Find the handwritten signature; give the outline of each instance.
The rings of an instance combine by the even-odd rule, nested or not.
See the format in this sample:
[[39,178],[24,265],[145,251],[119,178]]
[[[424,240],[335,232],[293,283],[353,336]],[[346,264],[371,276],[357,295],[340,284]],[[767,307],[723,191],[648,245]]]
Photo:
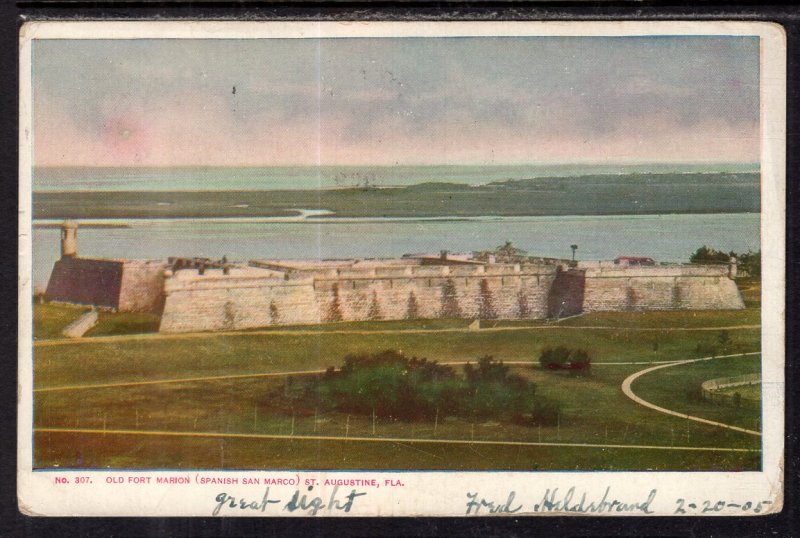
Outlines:
[[[532,512],[560,512],[583,513],[624,512],[652,514],[651,505],[655,500],[657,489],[652,489],[645,500],[634,501],[617,499],[610,496],[611,489],[609,485],[601,498],[591,500],[584,491],[579,498],[574,486],[559,496],[559,488],[547,489],[541,501],[532,506]],[[490,500],[477,493],[468,492],[465,515],[492,514],[511,514],[522,510],[523,505],[515,501],[516,492],[512,490],[504,501]]]

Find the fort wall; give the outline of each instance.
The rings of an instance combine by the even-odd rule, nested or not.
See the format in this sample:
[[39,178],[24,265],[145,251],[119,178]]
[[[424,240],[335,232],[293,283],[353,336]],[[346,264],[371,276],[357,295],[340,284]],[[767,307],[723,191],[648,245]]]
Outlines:
[[690,309],[736,309],[744,307],[735,282],[727,277],[726,268],[712,266],[594,267],[567,269],[552,265],[497,264],[484,266],[392,266],[357,269],[350,267],[329,267],[292,272],[254,268],[233,271],[229,274],[210,270],[201,275],[195,270],[182,270],[165,281],[165,303],[161,326],[161,332],[178,332],[232,330],[270,326],[348,321],[446,318],[485,319],[538,319],[574,315],[582,312]]
[[195,271],[179,271],[178,275],[165,281],[165,303],[160,330],[164,332],[179,332],[229,330],[279,325],[306,324],[323,322],[446,317],[513,319],[525,318],[534,319],[547,317],[547,298],[555,276],[555,266],[418,266],[360,269],[330,269],[289,273],[248,271],[246,276],[210,271],[201,276]]
[[323,321],[348,320],[434,318],[534,319],[547,317],[547,299],[555,274],[555,266],[498,265],[494,266],[423,266],[400,269],[380,269],[364,272],[347,271],[329,272],[314,277],[314,287]]
[[119,298],[117,307],[119,311],[138,312],[148,312],[161,313],[164,305],[164,270],[168,268],[165,262],[158,260],[133,260],[124,262],[122,270]]
[[583,312],[583,308],[585,297],[585,271],[578,269],[571,269],[569,270],[559,269],[554,280],[553,285],[548,298],[548,304],[547,317],[559,319],[565,317],[577,315]]
[[68,256],[60,258],[54,265],[45,294],[45,300],[50,301],[90,305],[109,308],[118,308],[124,262],[120,260],[114,260],[82,258]]
[[210,271],[203,276],[191,271],[183,271],[179,273],[195,273],[187,278],[168,278],[165,283],[165,303],[159,331],[169,333],[203,331],[216,331],[254,328],[275,325],[306,324],[319,322],[318,308],[311,278],[286,278],[282,275],[244,276],[234,274],[222,275],[220,271]]
[[685,266],[617,267],[586,267],[585,272],[585,287],[583,305],[583,312],[606,311],[671,310],[732,309],[744,309],[744,304],[735,282],[728,277],[728,268],[724,266]]

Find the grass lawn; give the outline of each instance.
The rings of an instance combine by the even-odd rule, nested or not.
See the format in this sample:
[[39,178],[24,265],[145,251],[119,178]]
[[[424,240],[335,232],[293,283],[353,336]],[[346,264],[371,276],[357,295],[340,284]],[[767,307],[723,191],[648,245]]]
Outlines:
[[[760,321],[757,303],[740,311],[596,313],[552,324],[533,321],[512,330],[416,332],[412,330],[461,329],[469,323],[463,320],[429,320],[352,323],[251,332],[93,342],[91,338],[34,347],[36,388],[319,369],[340,364],[347,353],[397,349],[408,355],[443,361],[475,360],[486,354],[508,361],[530,361],[533,366],[515,366],[513,370],[532,380],[538,393],[561,404],[559,425],[538,428],[489,421],[478,423],[446,416],[437,422],[406,422],[321,411],[313,401],[291,408],[282,397],[286,383],[302,382],[302,377],[246,378],[35,393],[34,414],[36,427],[296,435],[362,436],[379,438],[489,440],[563,443],[722,447],[759,449],[760,438],[657,413],[630,401],[619,388],[627,376],[648,366],[607,363],[677,360],[703,356],[698,348],[718,346],[721,331],[657,330],[673,328],[751,325]],[[36,467],[123,468],[241,468],[583,470],[759,470],[760,452],[712,452],[665,450],[341,441],[142,436],[38,432],[35,436]],[[758,357],[734,357],[666,368],[644,375],[632,385],[638,396],[667,408],[757,430],[758,413],[707,402],[699,397],[699,384],[708,379],[760,371]],[[584,378],[533,368],[542,349],[559,345],[588,350],[594,361],[591,376]],[[91,336],[156,331],[156,317],[103,312]],[[37,338],[57,338],[61,328],[83,310],[52,305],[34,305]],[[732,351],[747,352],[760,349],[760,329],[728,329]],[[291,329],[320,330],[320,334],[293,333]],[[593,325],[610,329],[568,328]]]
[[739,393],[742,399],[746,400],[761,401],[761,389],[760,384],[749,384],[751,385],[746,385],[717,389],[718,392],[730,395],[732,398],[735,393]]
[[[85,337],[98,336],[132,334],[157,332],[160,324],[160,316],[152,313],[125,313],[102,310],[98,314],[98,323],[86,333]],[[33,313],[33,328],[35,340],[56,339],[64,338],[61,332],[68,324],[76,319],[82,314],[90,310],[88,306],[48,303],[43,304],[34,304]]]
[[34,338],[38,340],[45,339],[55,339],[64,338],[61,332],[67,325],[76,319],[82,314],[90,310],[90,307],[73,305],[49,304],[45,304],[35,303],[33,309],[33,330]]
[[100,311],[98,318],[98,323],[91,330],[87,332],[86,337],[99,336],[151,333],[158,332],[160,321],[160,315],[151,313],[127,312],[120,312]]
[[[301,334],[242,334],[220,335],[209,333],[190,338],[157,338],[116,342],[94,342],[85,338],[81,343],[52,346],[37,346],[34,350],[36,380],[43,387],[75,384],[144,381],[156,379],[306,370],[338,365],[346,354],[387,349],[401,350],[407,355],[442,361],[476,360],[487,353],[498,359],[536,361],[543,348],[564,345],[587,349],[595,362],[655,361],[698,357],[697,346],[714,346],[718,335],[715,331],[638,331],[625,329],[603,330],[550,330],[532,329],[510,331],[366,334],[323,333],[312,336]],[[732,349],[746,351],[759,350],[759,329],[730,330]]]
[[[425,439],[471,439],[538,442],[678,446],[724,446],[758,448],[756,438],[652,412],[628,400],[619,389],[620,381],[640,366],[610,366],[596,371],[591,378],[581,378],[528,368],[516,368],[536,383],[539,393],[562,401],[563,411],[559,426],[538,428],[489,421],[476,423],[450,417],[436,423],[392,421],[389,417],[372,417],[319,412],[314,401],[292,408],[281,398],[286,382],[285,378],[225,380],[90,390],[81,392],[82,405],[76,410],[73,392],[50,392],[37,394],[36,425],[68,428],[245,433],[287,435],[315,435]],[[659,469],[758,469],[759,457],[753,453],[715,453],[630,449],[471,446],[396,443],[370,443],[306,440],[169,438],[108,435],[37,434],[37,466],[186,467],[309,468],[535,469],[636,470]],[[167,454],[153,451],[153,445],[170,447]]]
[[[759,410],[743,407],[737,408],[733,406],[720,403],[711,403],[701,397],[700,386],[702,382],[716,377],[760,373],[761,369],[760,356],[748,356],[744,357],[731,357],[682,365],[658,370],[643,376],[635,381],[631,388],[637,395],[650,402],[672,410],[754,430],[760,430],[761,416]],[[760,399],[760,385],[752,385],[754,391],[759,391],[755,399]],[[680,387],[682,392],[677,392],[675,387]]]
[[655,450],[643,456],[641,451],[629,449],[596,449],[561,447],[516,447],[481,445],[469,446],[395,443],[360,443],[349,441],[235,439],[135,437],[122,435],[88,436],[65,433],[40,433],[35,435],[35,456],[37,464],[48,467],[95,468],[141,468],[144,461],[150,468],[167,469],[208,469],[225,468],[248,469],[303,469],[450,470],[478,470],[482,469],[528,471],[553,469],[566,470],[628,470],[640,468],[646,458],[648,470],[676,470],[721,471],[752,470],[760,468],[760,453],[731,453]]

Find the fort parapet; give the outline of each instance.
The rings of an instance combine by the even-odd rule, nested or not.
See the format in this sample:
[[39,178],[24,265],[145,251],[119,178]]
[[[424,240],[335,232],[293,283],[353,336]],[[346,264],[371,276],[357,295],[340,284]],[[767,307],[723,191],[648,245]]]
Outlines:
[[55,264],[45,296],[48,300],[89,304],[125,311],[161,312],[160,331],[169,333],[232,330],[271,326],[354,321],[446,318],[485,319],[531,319],[560,318],[585,312],[690,309],[739,309],[745,307],[732,275],[736,272],[729,266],[673,265],[632,266],[603,262],[582,262],[576,265],[564,260],[528,258],[509,263],[476,260],[463,256],[450,260],[444,250],[441,256],[409,256],[393,259],[303,260],[255,260],[242,264],[194,258],[159,261],[93,259],[77,257],[75,241],[66,246],[68,254]]

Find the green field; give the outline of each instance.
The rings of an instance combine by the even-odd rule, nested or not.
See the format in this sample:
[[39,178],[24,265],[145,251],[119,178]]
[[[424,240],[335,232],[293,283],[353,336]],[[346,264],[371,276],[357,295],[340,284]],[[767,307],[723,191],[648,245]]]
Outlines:
[[[760,468],[760,438],[655,412],[628,399],[620,389],[623,379],[648,365],[610,363],[679,360],[699,357],[698,346],[715,347],[723,328],[757,325],[760,311],[753,306],[741,312],[668,312],[593,314],[562,321],[468,331],[463,320],[346,323],[327,326],[225,334],[125,337],[135,327],[153,330],[152,320],[110,314],[91,334],[122,334],[111,339],[41,342],[34,349],[36,388],[181,380],[177,382],[36,392],[35,427],[96,430],[100,433],[42,432],[35,434],[36,467],[239,468],[295,468],[593,470],[752,470]],[[190,378],[314,370],[340,364],[345,353],[388,349],[440,361],[473,361],[486,353],[507,361],[528,361],[532,366],[514,366],[514,370],[535,382],[537,393],[561,403],[559,425],[542,428],[492,422],[475,423],[450,417],[436,422],[399,422],[387,417],[372,417],[320,411],[314,401],[291,407],[282,396],[299,378],[285,375],[228,379],[186,380]],[[757,430],[758,413],[717,405],[699,398],[699,383],[711,378],[755,372],[761,367],[758,356],[719,359],[665,368],[638,378],[632,389],[641,397],[666,408]],[[594,367],[587,379],[535,368],[541,349],[558,345],[584,348],[592,354]],[[414,439],[495,441],[736,448],[756,451],[738,452],[629,448],[426,443]],[[36,335],[53,335],[53,328],[68,316],[52,305],[35,305]],[[729,328],[731,352],[748,352],[760,349],[759,328]],[[102,430],[185,432],[185,436],[126,435]],[[225,438],[224,434],[301,436],[297,439]],[[389,438],[393,441],[319,440],[312,436]],[[187,434],[212,434],[224,437],[192,437]]]
[[[98,316],[98,324],[87,332],[86,337],[97,336],[147,333],[157,332],[160,321],[160,315],[148,313],[125,313],[106,311],[99,311]],[[37,340],[64,338],[61,331],[69,324],[91,308],[87,306],[83,306],[59,304],[37,304],[34,306],[33,327],[34,335]]]

